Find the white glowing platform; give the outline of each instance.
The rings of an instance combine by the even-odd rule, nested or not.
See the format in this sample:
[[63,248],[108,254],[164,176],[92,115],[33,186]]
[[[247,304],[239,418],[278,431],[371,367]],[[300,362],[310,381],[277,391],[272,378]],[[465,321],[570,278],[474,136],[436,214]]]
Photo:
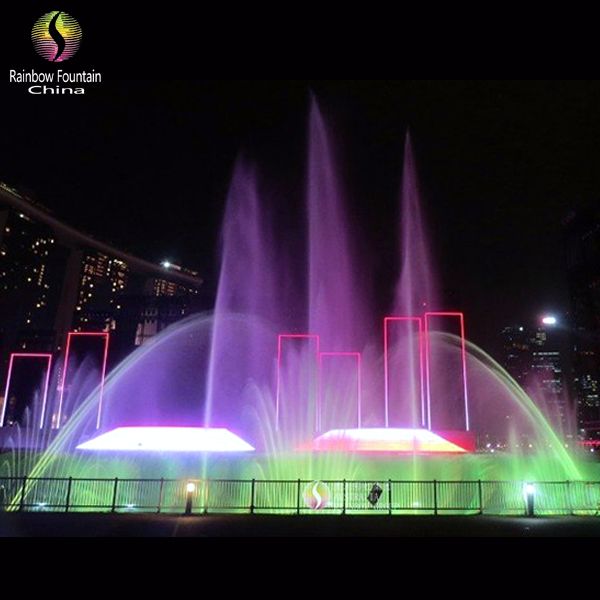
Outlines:
[[313,450],[318,451],[340,452],[407,453],[441,453],[464,454],[467,450],[431,431],[418,429],[381,429],[333,430],[316,439],[313,444]]
[[157,452],[214,453],[230,453],[253,452],[254,448],[239,437],[226,429],[200,428],[137,427],[135,428],[119,428],[99,436],[78,446],[77,450],[100,451]]

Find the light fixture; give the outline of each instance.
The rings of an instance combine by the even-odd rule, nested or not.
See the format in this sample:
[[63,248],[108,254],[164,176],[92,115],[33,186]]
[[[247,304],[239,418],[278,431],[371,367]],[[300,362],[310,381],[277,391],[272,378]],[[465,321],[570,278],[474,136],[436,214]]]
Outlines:
[[186,498],[185,515],[189,517],[192,513],[193,503],[193,496],[196,491],[196,484],[193,482],[188,482],[186,486]]
[[531,483],[526,483],[524,489],[525,493],[526,507],[526,511],[527,517],[535,517],[535,500],[536,490],[535,486]]

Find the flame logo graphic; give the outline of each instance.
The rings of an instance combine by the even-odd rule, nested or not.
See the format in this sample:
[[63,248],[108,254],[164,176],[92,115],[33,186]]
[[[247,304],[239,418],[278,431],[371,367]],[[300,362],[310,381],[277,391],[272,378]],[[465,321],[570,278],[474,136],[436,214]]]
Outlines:
[[52,11],[39,18],[33,26],[31,36],[35,51],[43,58],[51,62],[62,62],[73,57],[78,50],[82,39],[82,31],[78,21],[63,11]]
[[321,510],[327,507],[330,501],[330,491],[325,483],[316,481],[309,484],[304,491],[304,502],[307,507],[313,510]]

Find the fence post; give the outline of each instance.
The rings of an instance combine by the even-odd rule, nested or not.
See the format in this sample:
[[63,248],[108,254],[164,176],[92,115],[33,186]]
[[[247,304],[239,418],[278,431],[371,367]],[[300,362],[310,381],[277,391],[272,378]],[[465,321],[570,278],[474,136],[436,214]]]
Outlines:
[[69,512],[72,484],[73,478],[69,476],[68,481],[67,492],[66,496],[65,511],[67,513]]
[[164,478],[160,478],[159,494],[157,510],[157,514],[160,514],[162,509],[163,487],[164,489]]
[[19,509],[20,512],[24,510],[26,489],[28,478],[27,476],[24,476],[22,485]]
[[483,515],[484,511],[483,502],[483,492],[482,481],[478,479],[478,487],[479,507],[480,507],[479,514]]
[[255,513],[255,494],[256,480],[252,478],[251,487],[251,498],[250,513],[253,514]]
[[347,482],[345,478],[343,481],[343,498],[342,515],[346,515],[347,507]]
[[438,517],[438,495],[437,484],[437,480],[434,480],[433,484],[434,488],[434,515]]
[[113,495],[112,499],[111,512],[114,513],[116,512],[117,492],[118,490],[118,485],[119,479],[115,478],[114,482]]
[[389,516],[392,516],[393,512],[392,490],[392,489],[392,479],[388,480],[388,503],[389,507],[388,508]]
[[297,484],[297,515],[301,515],[301,481],[302,480],[298,479]]

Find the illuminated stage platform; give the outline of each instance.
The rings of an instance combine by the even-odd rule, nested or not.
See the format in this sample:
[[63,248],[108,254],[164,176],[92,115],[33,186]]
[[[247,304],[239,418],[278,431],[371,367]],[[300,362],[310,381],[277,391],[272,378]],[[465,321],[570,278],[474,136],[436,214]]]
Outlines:
[[475,442],[473,436],[466,432],[435,433],[429,430],[417,429],[407,429],[382,428],[378,429],[361,429],[333,430],[316,439],[311,450],[320,452],[389,453],[424,454],[466,454],[475,450]]
[[[475,451],[474,437],[466,432],[450,432],[442,433],[419,429],[372,428],[374,429],[361,429],[333,430],[319,437],[315,441],[298,450],[302,452],[392,453],[417,454],[466,454]],[[154,452],[197,453],[245,453],[254,452],[255,448],[227,429],[199,428],[133,427],[129,428],[118,428],[79,445],[78,450],[93,451]]]
[[77,450],[97,451],[155,452],[206,453],[241,453],[254,452],[254,448],[239,437],[226,429],[195,428],[141,427],[133,428],[119,428],[79,445]]

